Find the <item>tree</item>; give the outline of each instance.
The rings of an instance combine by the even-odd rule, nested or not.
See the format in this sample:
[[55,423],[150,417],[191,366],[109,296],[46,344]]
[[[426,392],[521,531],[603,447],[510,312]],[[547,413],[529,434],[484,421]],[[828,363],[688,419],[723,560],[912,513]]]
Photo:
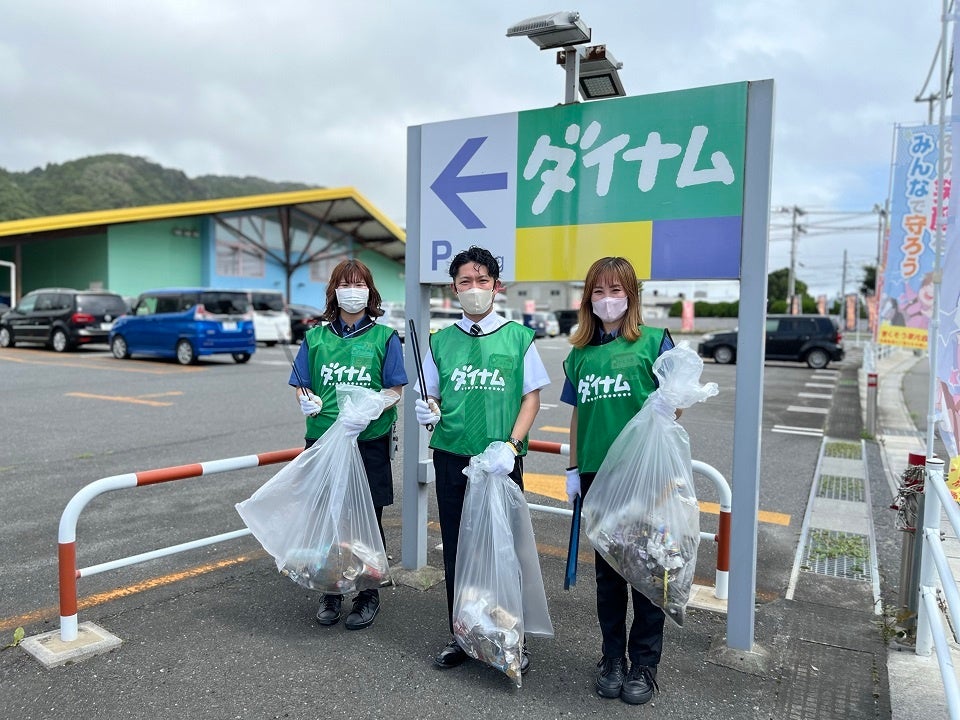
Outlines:
[[[782,268],[768,274],[768,307],[772,308],[773,304],[778,301],[782,301],[784,307],[786,306],[789,283],[789,268]],[[808,288],[805,283],[795,278],[795,294],[804,299],[808,296],[807,292]]]
[[864,296],[873,296],[876,292],[877,282],[877,267],[874,265],[865,265],[862,267],[864,274],[864,276],[859,289],[860,294]]

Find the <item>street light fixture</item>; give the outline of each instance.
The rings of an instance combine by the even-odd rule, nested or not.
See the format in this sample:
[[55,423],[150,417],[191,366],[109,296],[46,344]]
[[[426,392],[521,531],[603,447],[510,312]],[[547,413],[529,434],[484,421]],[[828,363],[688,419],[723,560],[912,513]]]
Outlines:
[[[577,48],[573,51],[580,55],[578,75],[579,75],[579,91],[582,98],[587,100],[626,96],[618,71],[623,66],[622,62],[616,60],[612,54],[607,50],[605,45],[588,46],[583,50]],[[557,64],[565,66],[568,50],[560,50],[557,54]]]
[[580,18],[580,14],[575,11],[562,11],[529,18],[513,25],[507,31],[507,37],[527,36],[543,50],[577,45],[589,42],[591,38],[591,31]]
[[557,52],[557,63],[566,69],[565,104],[577,103],[577,92],[585,100],[626,96],[618,71],[622,66],[607,50],[605,45],[581,47],[591,40],[591,29],[586,26],[577,11],[565,11],[533,17],[522,21],[508,28],[507,37],[528,36],[540,49],[563,48]]

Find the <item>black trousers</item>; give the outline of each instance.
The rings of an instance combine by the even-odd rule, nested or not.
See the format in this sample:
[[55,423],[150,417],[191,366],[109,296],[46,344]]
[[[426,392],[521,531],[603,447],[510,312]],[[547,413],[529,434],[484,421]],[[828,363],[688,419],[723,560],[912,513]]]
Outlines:
[[[663,611],[642,594],[630,586],[624,578],[609,565],[599,553],[595,552],[595,562],[597,589],[597,614],[602,636],[602,656],[607,657],[627,656],[632,664],[655,667],[659,664],[662,651],[665,616]],[[584,498],[597,473],[582,473],[581,478],[581,491]],[[634,616],[628,635],[626,626],[627,616],[628,594],[632,597]]]
[[[470,457],[452,454],[441,450],[433,449],[433,458],[436,480],[436,492],[443,549],[443,557],[448,615],[448,624],[452,633],[452,621],[457,550],[463,505],[468,479],[462,472],[469,464]],[[523,489],[522,474],[522,457],[518,456],[513,469],[509,476]]]

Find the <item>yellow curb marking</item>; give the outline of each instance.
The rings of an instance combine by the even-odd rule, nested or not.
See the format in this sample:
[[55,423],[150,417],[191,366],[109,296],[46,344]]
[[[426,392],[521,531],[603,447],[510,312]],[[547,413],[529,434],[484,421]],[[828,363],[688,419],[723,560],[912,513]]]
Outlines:
[[[523,477],[525,491],[562,501],[567,501],[565,477],[556,475],[540,474],[525,472]],[[758,515],[758,520],[765,523],[789,526],[792,518],[789,514],[759,510]],[[720,504],[711,502],[699,501],[700,512],[716,515],[720,514]]]
[[164,402],[141,399],[136,397],[118,396],[113,396],[76,392],[64,393],[68,397],[74,397],[88,399],[94,399],[117,402],[122,402],[146,405],[156,407],[164,407],[173,405],[173,402]]
[[[213,571],[265,556],[265,550],[196,567],[189,570],[157,577],[128,586],[78,599],[78,612],[117,599],[133,595],[151,589],[168,585]],[[37,622],[48,618],[59,617],[59,607],[46,607],[15,617],[0,620],[0,631],[7,630]]]

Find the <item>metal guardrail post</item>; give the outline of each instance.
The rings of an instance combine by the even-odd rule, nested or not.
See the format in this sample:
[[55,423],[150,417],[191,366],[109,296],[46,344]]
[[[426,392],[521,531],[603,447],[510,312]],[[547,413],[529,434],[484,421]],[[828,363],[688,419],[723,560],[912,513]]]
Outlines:
[[[938,574],[935,562],[928,553],[922,551],[920,567],[920,586],[917,590],[918,594],[918,618],[916,648],[916,655],[930,656],[933,642],[931,622],[940,622],[939,614],[931,616],[926,603],[921,602],[923,587],[936,587]],[[941,499],[935,490],[926,486],[935,481],[937,475],[942,484],[944,463],[938,458],[927,458],[926,463],[928,477],[925,486],[922,525],[924,531],[934,530],[938,540],[940,535],[940,521],[942,509]]]
[[877,373],[871,372],[867,374],[866,416],[866,430],[872,438],[876,436],[877,422],[877,397],[878,393],[877,380]]

